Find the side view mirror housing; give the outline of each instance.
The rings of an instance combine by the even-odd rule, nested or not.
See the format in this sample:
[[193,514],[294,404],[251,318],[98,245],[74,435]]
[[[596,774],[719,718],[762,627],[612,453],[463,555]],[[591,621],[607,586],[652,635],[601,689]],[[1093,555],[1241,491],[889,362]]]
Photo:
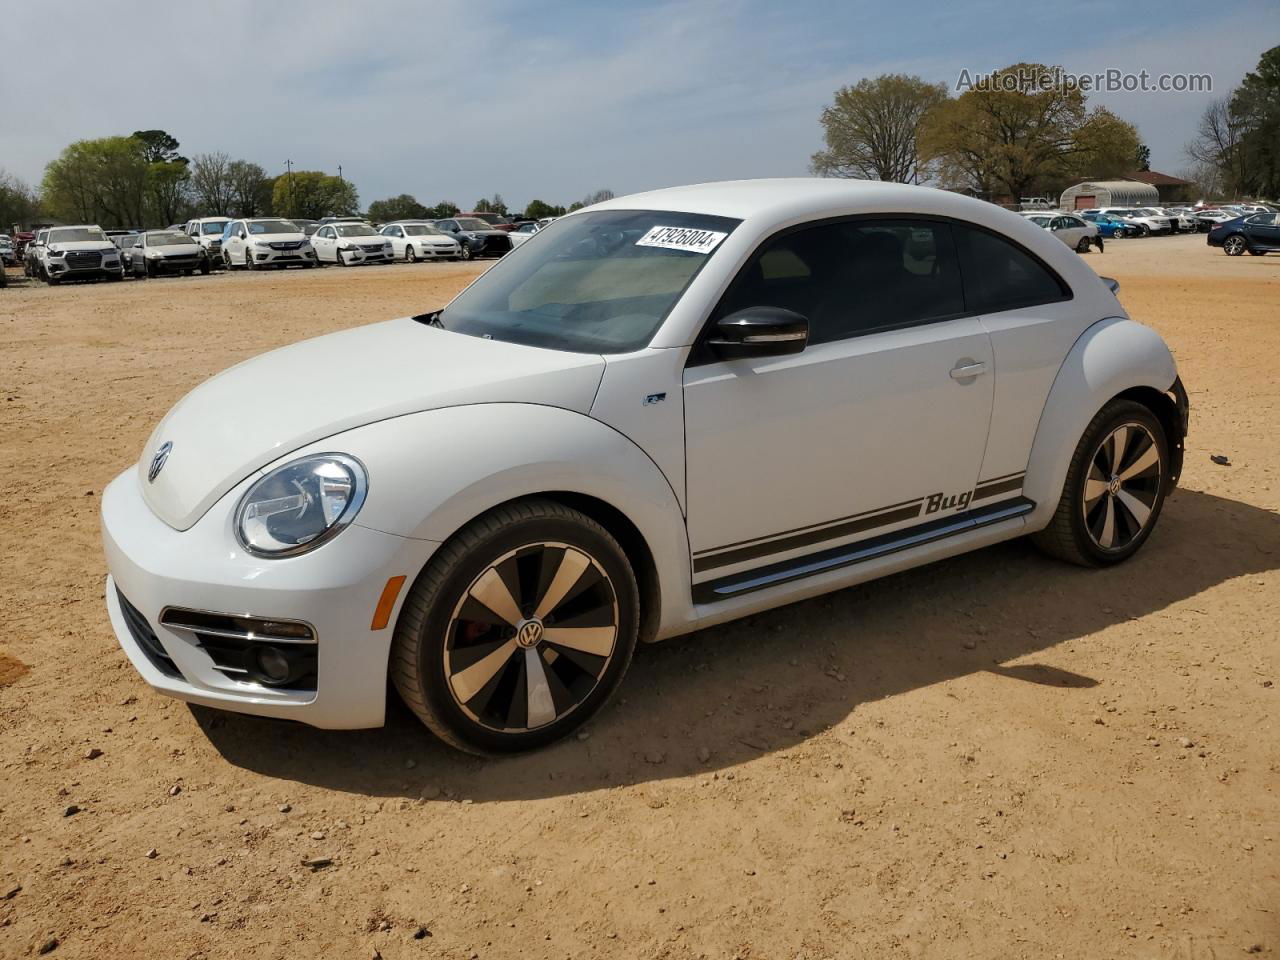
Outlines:
[[717,322],[714,336],[706,343],[714,353],[724,359],[738,359],[787,355],[801,353],[807,344],[809,329],[807,318],[800,314],[783,308],[761,306],[743,309],[723,317]]

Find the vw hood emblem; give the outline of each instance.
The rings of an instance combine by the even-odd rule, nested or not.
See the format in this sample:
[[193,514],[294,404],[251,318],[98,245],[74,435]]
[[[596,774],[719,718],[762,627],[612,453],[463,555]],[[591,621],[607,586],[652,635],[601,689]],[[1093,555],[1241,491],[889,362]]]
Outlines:
[[163,469],[166,463],[173,446],[172,442],[166,441],[157,450],[152,459],[148,472],[148,481],[153,483]]

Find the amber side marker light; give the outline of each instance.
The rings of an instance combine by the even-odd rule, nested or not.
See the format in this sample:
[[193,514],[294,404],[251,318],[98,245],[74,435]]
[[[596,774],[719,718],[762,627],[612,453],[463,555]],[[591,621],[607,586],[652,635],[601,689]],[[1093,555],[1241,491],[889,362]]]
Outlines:
[[380,630],[387,627],[398,595],[406,580],[406,576],[400,575],[389,578],[382,592],[376,607],[371,625],[371,630]]

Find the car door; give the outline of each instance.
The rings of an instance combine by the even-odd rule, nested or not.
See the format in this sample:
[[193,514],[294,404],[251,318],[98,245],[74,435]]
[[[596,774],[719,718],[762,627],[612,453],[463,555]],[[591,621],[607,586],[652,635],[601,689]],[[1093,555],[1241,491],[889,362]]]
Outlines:
[[1246,231],[1251,242],[1256,246],[1270,248],[1280,248],[1280,226],[1277,222],[1277,215],[1270,213],[1254,214],[1246,220]]
[[989,338],[977,317],[965,315],[960,275],[948,224],[923,220],[858,218],[791,229],[765,242],[747,262],[712,315],[708,332],[722,316],[753,306],[782,307],[809,318],[809,343],[800,354],[752,360],[719,358],[705,346],[695,347],[683,377],[686,426],[687,518],[697,596],[711,600],[731,589],[720,585],[764,569],[803,563],[817,553],[966,511],[979,475],[993,399],[993,357]]
[[403,257],[406,251],[407,245],[402,228],[398,226],[384,228],[383,235],[389,239],[392,245],[393,253],[396,257]]
[[311,240],[318,260],[325,261],[336,261],[336,232],[330,225],[319,228]]
[[247,229],[244,221],[235,221],[230,224],[224,234],[224,253],[229,263],[238,263],[242,265],[245,261],[246,239]]

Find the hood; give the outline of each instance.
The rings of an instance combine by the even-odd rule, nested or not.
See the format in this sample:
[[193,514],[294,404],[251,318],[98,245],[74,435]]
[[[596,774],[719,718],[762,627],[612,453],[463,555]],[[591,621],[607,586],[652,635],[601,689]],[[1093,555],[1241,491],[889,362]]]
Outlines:
[[[139,482],[147,503],[158,517],[177,530],[188,529],[221,497],[250,474],[305,445],[372,422],[431,409],[483,402],[529,402],[588,412],[605,368],[602,356],[555,351],[454,334],[404,318],[337,333],[289,346],[243,362],[195,388],[166,415],[149,439],[138,466]],[[160,474],[150,483],[147,476],[155,452],[165,442],[173,445]]]
[[247,238],[246,242],[250,243],[257,242],[296,242],[309,240],[305,233],[291,232],[289,233],[250,234]]
[[188,256],[197,254],[200,250],[200,246],[197,242],[190,244],[175,244],[153,245],[146,248],[149,251],[157,251],[164,256]]
[[57,241],[48,244],[46,249],[61,251],[82,251],[105,252],[116,252],[117,247],[109,241],[96,241],[73,241],[69,242]]

